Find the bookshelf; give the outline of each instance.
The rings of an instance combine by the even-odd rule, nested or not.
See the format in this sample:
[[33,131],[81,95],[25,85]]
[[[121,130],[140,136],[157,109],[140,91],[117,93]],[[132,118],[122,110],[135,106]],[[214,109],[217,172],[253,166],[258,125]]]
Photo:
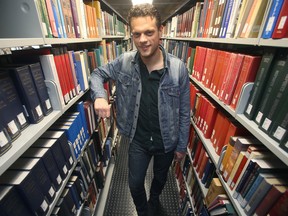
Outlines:
[[[98,35],[98,37],[62,38],[49,38],[45,36],[45,30],[41,21],[41,14],[36,5],[41,1],[27,0],[24,1],[1,1],[0,6],[0,18],[5,21],[0,23],[0,58],[7,56],[12,55],[14,50],[20,53],[23,50],[37,50],[65,46],[70,50],[79,49],[88,49],[97,47],[104,40],[117,40],[117,44],[129,41],[129,37],[123,33],[123,35]],[[59,96],[57,87],[54,82],[45,79],[45,82],[53,110],[50,114],[44,117],[39,123],[28,125],[12,143],[12,147],[0,157],[0,176],[7,171],[12,164],[27,150],[55,123],[74,108],[73,107],[81,100],[85,100],[89,98],[89,88],[81,91],[72,97],[67,104],[63,104]],[[49,205],[49,210],[44,215],[51,215],[68,181],[80,159],[82,159],[89,142],[92,138],[91,136],[82,147],[78,160],[75,160],[65,179],[63,179],[62,184],[56,193],[54,200]],[[105,182],[106,193],[100,189],[97,193],[97,200],[91,213],[94,214],[98,208],[103,208],[100,203],[105,201],[113,170],[113,157],[106,161],[107,167],[102,168],[106,179]],[[107,127],[106,136],[105,141],[109,135],[113,135],[111,147],[113,152],[119,142],[117,128]],[[83,202],[81,206],[77,211],[77,215],[81,215],[84,206]],[[121,16],[120,21],[124,26],[126,22]],[[107,10],[107,5],[101,1],[101,3]],[[108,7],[110,14],[114,9]],[[102,152],[104,147],[103,142]],[[85,1],[78,1],[83,3]]]
[[[272,5],[272,1],[268,1],[259,29],[258,37],[252,38],[242,38],[238,37],[234,38],[204,37],[198,34],[196,37],[185,36],[185,31],[182,36],[179,36],[175,30],[177,27],[172,30],[173,18],[178,16],[178,18],[186,12],[188,12],[191,7],[186,6],[185,9],[178,13],[173,14],[169,19],[165,21],[165,25],[163,37],[163,43],[169,47],[171,45],[176,54],[181,53],[181,51],[177,52],[177,45],[182,46],[185,48],[185,41],[191,47],[200,46],[220,50],[249,54],[261,55],[265,49],[272,48],[276,50],[283,50],[288,48],[287,38],[275,39],[265,39],[261,37],[264,30],[264,26],[265,22],[268,18],[268,13]],[[258,125],[253,120],[249,120],[244,114],[245,108],[249,98],[250,93],[253,87],[253,83],[245,83],[243,86],[237,107],[233,109],[222,101],[217,95],[213,93],[211,89],[204,86],[204,84],[191,75],[190,78],[191,82],[200,90],[202,94],[215,104],[217,105],[218,109],[225,113],[230,118],[234,120],[247,130],[265,146],[279,159],[288,167],[288,152],[279,147],[279,143],[274,140],[260,129]],[[195,132],[200,139],[205,149],[216,168],[216,173],[215,177],[218,177],[224,188],[238,216],[239,215],[247,215],[246,213],[237,200],[232,197],[233,192],[223,178],[219,168],[219,163],[222,159],[221,155],[217,155],[213,146],[210,140],[205,138],[202,132],[191,118],[191,123]],[[185,21],[182,21],[180,25],[185,25]],[[194,1],[194,7],[199,1]],[[186,63],[190,59],[183,59]],[[205,190],[201,192],[205,197]],[[202,3],[211,2],[204,0]],[[194,160],[190,157],[191,164]],[[179,30],[179,31],[182,32],[185,27]],[[189,154],[191,149],[187,150],[189,156]],[[233,2],[228,0],[225,2]],[[201,21],[200,19],[199,19],[199,26]],[[200,214],[196,211],[196,215]],[[218,1],[223,3],[224,1]],[[200,29],[197,29],[199,33]],[[192,68],[190,68],[190,74]],[[197,177],[196,170],[195,173]]]

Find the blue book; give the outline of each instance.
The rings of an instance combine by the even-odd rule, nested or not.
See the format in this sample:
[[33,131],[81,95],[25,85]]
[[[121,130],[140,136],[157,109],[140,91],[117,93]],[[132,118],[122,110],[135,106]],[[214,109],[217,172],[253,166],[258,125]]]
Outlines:
[[67,38],[67,33],[66,31],[64,17],[63,12],[61,4],[61,0],[56,0],[57,2],[58,12],[59,10],[60,22],[62,27],[63,33],[63,37],[66,38]]
[[87,123],[88,122],[85,115],[84,105],[83,101],[80,101],[76,103],[75,106],[76,109],[80,114],[81,121],[84,129],[84,134],[86,138],[86,140],[89,139],[89,135]]
[[[0,110],[0,121],[3,126],[7,132],[8,132],[10,137],[14,140],[21,134],[21,130],[23,124],[25,124],[29,124],[28,123],[24,114],[24,112],[19,96],[12,80],[8,72],[1,72],[0,70],[0,105],[1,103]],[[23,123],[22,125],[17,117],[18,115],[23,117],[20,120],[23,119]]]
[[65,187],[70,190],[73,200],[74,204],[75,202],[76,209],[79,209],[81,206],[82,202],[80,196],[80,194],[79,194],[75,185],[73,182],[68,182]]
[[34,213],[33,215],[44,215],[48,212],[49,208],[49,206],[48,202],[46,198],[42,192],[38,183],[34,178],[29,171],[7,170],[0,177],[0,181],[1,185],[3,185],[14,186],[19,193],[22,198],[22,199],[29,207]]
[[53,201],[56,194],[56,190],[49,177],[49,175],[43,164],[42,160],[38,158],[20,158],[8,168],[10,169],[8,170],[16,170],[29,171],[31,176],[33,176],[35,181],[39,184],[41,190],[46,197],[49,203],[49,205]]
[[73,165],[76,159],[77,158],[73,156],[74,152],[73,150],[72,152],[68,144],[68,140],[66,135],[64,131],[53,131],[47,130],[49,131],[45,131],[40,138],[43,139],[56,139],[59,143],[63,153],[65,160],[66,160],[68,169],[70,169]]
[[8,133],[6,129],[5,127],[4,129],[4,127],[0,121],[0,140],[1,144],[0,149],[0,156],[9,150],[12,146],[11,142],[11,138]]
[[68,170],[66,162],[64,159],[61,149],[60,145],[59,147],[59,143],[57,143],[55,139],[38,139],[33,143],[32,148],[47,148],[51,151],[54,158],[62,179],[65,179],[68,174]]
[[47,172],[48,172],[50,179],[56,190],[57,192],[62,184],[62,179],[54,158],[51,152],[48,148],[30,148],[24,152],[21,156],[21,158],[37,158],[41,159]]
[[59,38],[63,38],[64,37],[63,34],[63,30],[60,18],[60,14],[59,14],[57,2],[56,1],[58,0],[51,0],[52,9],[55,21],[55,23],[58,35]]
[[74,51],[72,55],[75,68],[76,75],[78,79],[80,85],[80,89],[83,91],[85,91],[86,90],[83,76],[82,64],[80,60],[81,59],[76,58]]
[[206,183],[209,175],[209,173],[211,173],[214,168],[214,164],[210,158],[209,158],[204,170],[203,175],[201,181],[204,185]]
[[225,38],[228,26],[230,19],[231,13],[233,6],[234,0],[228,0],[225,6],[224,14],[220,30],[219,37],[220,38]]
[[[14,216],[33,215],[33,213],[25,203],[24,203],[22,198],[19,193],[14,186],[7,186],[1,185],[0,188],[0,209],[1,215],[6,216],[12,215]],[[14,207],[17,206],[17,208]]]
[[10,72],[14,83],[21,101],[23,106],[25,107],[25,111],[27,112],[26,116],[30,123],[34,124],[40,122],[44,117],[43,111],[41,107],[40,102],[34,82],[29,70],[28,65],[19,66],[15,65],[10,65],[8,66],[7,66],[6,70]]
[[45,83],[44,78],[43,72],[39,61],[36,63],[27,65],[29,66],[29,70],[33,79],[37,92],[40,102],[40,105],[42,109],[44,115],[46,116],[52,112],[53,110],[50,99],[48,93],[47,88]]
[[267,17],[265,25],[263,29],[262,38],[266,39],[271,38],[274,30],[274,28],[278,19],[279,14],[283,4],[283,0],[273,0],[272,4],[269,11],[268,17]]

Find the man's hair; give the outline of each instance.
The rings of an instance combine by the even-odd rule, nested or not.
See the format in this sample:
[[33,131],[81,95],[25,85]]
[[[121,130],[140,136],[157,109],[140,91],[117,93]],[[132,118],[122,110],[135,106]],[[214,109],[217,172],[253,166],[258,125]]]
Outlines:
[[141,17],[149,16],[156,19],[156,24],[159,29],[161,25],[161,18],[160,14],[156,8],[151,4],[145,3],[146,4],[141,4],[133,6],[130,10],[128,14],[128,20],[130,28],[131,26],[131,20],[132,18]]

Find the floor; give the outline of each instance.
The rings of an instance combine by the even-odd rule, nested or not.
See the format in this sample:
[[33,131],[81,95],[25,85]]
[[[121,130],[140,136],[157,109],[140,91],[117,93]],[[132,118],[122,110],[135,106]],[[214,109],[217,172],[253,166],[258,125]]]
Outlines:
[[[118,148],[117,157],[115,161],[114,169],[113,173],[111,177],[111,181],[104,210],[103,215],[106,216],[137,216],[133,201],[129,191],[128,182],[128,169],[127,165],[128,161],[127,153],[128,149],[128,143],[126,139],[121,139],[120,144]],[[171,168],[168,175],[168,179],[164,189],[160,197],[161,207],[159,212],[159,216],[174,216],[178,215],[178,191],[176,181],[173,172]],[[151,184],[152,178],[152,172],[150,164],[147,174],[145,182],[145,186],[147,193]]]

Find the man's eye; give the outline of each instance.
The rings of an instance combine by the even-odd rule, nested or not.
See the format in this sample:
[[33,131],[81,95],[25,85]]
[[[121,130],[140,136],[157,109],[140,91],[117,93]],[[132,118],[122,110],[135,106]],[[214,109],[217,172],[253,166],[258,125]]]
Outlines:
[[145,33],[147,36],[152,36],[154,32],[153,31],[149,31]]
[[140,37],[140,33],[132,33],[133,37]]

